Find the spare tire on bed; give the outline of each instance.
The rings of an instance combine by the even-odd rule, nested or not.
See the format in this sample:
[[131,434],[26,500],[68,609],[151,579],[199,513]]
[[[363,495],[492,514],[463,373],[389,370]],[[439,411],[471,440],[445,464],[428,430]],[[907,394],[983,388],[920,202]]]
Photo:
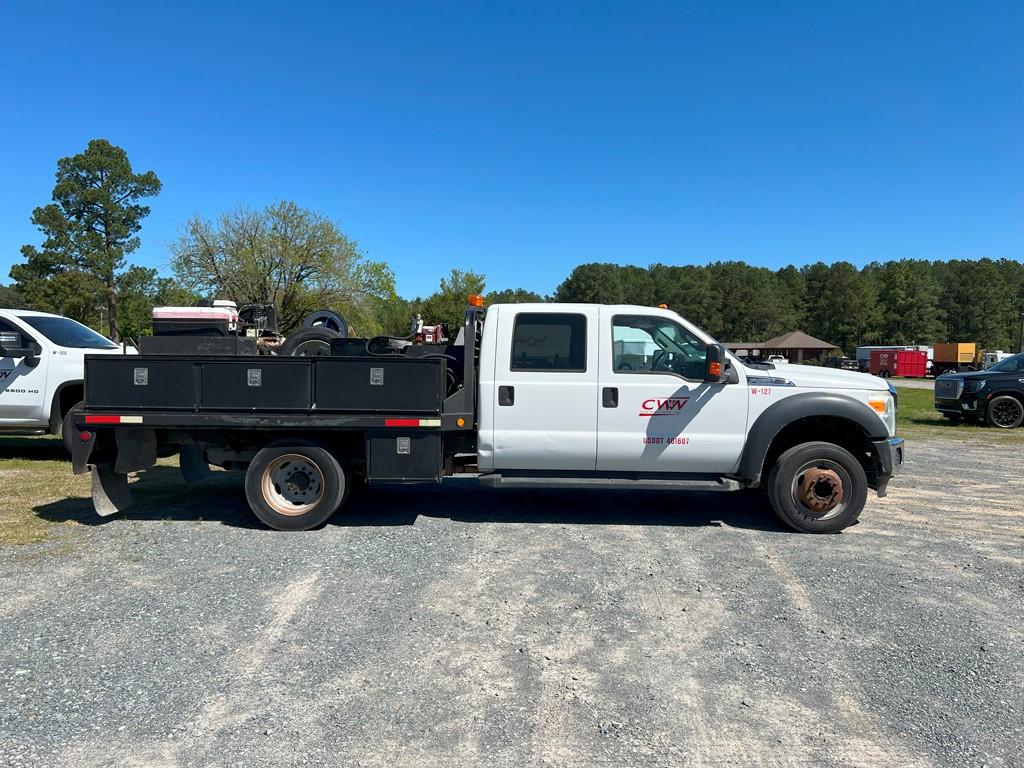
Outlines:
[[322,326],[313,327],[300,329],[289,335],[280,348],[279,354],[285,356],[304,356],[308,357],[321,356],[330,356],[330,343],[332,339],[340,338],[341,334],[336,330]]

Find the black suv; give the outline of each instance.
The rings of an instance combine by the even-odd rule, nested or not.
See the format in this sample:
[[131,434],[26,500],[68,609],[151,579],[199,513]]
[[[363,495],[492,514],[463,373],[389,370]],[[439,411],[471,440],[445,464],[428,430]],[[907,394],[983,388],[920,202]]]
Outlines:
[[831,357],[826,360],[825,365],[828,367],[853,371],[859,371],[861,367],[857,359],[845,357]]
[[1008,429],[1020,426],[1024,420],[1024,352],[1005,359],[983,371],[945,374],[935,380],[935,408],[948,418],[959,419],[984,419],[990,425]]

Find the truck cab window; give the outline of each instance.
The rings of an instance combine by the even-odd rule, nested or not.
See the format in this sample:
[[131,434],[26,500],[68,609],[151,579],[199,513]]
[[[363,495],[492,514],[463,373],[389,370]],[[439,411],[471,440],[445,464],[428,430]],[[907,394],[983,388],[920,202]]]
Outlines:
[[670,373],[689,379],[699,380],[703,378],[706,358],[706,344],[682,327],[669,319],[661,317],[620,315],[613,318],[612,338],[613,348],[612,370],[621,373]]
[[521,313],[516,316],[513,334],[511,365],[511,371],[525,371],[586,372],[586,316],[577,314],[545,313]]

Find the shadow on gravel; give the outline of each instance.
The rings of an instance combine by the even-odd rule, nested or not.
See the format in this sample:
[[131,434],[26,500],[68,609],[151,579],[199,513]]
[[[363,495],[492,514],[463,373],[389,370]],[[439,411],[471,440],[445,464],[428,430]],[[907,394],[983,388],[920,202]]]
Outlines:
[[64,449],[62,441],[56,438],[18,436],[0,438],[0,460],[60,461],[70,462],[70,458]]
[[763,495],[743,493],[675,493],[670,491],[497,489],[482,488],[472,479],[447,480],[442,486],[379,486],[362,489],[346,510],[334,517],[329,524],[343,526],[413,525],[420,516],[470,523],[531,523],[573,525],[705,526],[730,527],[779,532],[790,532],[777,520]]
[[240,473],[217,472],[204,482],[192,485],[185,483],[177,467],[157,466],[139,474],[139,480],[131,485],[135,505],[124,513],[102,518],[94,510],[91,499],[87,497],[72,497],[33,507],[39,517],[52,522],[72,522],[92,526],[99,526],[118,519],[182,522],[208,521],[241,528],[262,528],[249,509],[242,488],[242,477]]
[[[772,513],[763,495],[740,493],[690,494],[650,491],[487,489],[470,479],[452,479],[442,485],[376,486],[355,488],[343,510],[327,524],[335,526],[392,526],[413,525],[420,516],[469,523],[529,523],[574,525],[721,526],[780,532],[787,531]],[[264,528],[247,507],[240,473],[217,473],[202,484],[186,485],[176,468],[157,466],[141,474],[138,482],[131,484],[136,506],[121,514],[106,518],[96,515],[89,498],[68,498],[36,507],[34,512],[47,521],[99,526],[116,519],[180,522],[208,521],[245,529]]]

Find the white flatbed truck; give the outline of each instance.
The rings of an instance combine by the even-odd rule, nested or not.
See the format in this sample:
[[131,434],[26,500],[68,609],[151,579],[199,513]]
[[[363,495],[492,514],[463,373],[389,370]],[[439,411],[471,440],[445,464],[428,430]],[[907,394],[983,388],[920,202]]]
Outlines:
[[151,466],[159,457],[178,453],[185,480],[200,480],[213,465],[246,471],[245,492],[253,512],[267,525],[284,531],[317,528],[343,507],[353,483],[437,483],[454,474],[474,473],[485,486],[660,489],[670,492],[764,489],[776,514],[794,530],[819,533],[836,532],[857,521],[872,488],[880,496],[903,461],[904,441],[895,435],[896,394],[884,380],[866,374],[807,366],[746,366],[708,335],[671,310],[650,307],[541,303],[468,307],[459,337],[448,345],[389,345],[378,340],[343,339],[331,343],[331,354],[315,357],[196,354],[86,357],[85,404],[74,425],[73,464],[75,473],[92,472],[94,505],[100,514],[112,514],[131,505],[126,474]]

